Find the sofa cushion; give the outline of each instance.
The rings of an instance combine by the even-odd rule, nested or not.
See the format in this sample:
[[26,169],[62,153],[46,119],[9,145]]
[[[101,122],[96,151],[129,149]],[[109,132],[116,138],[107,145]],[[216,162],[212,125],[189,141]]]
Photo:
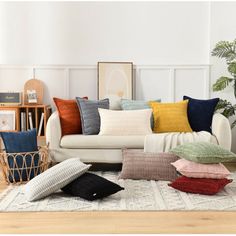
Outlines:
[[75,148],[73,149],[94,148],[100,149],[109,148],[119,148],[117,149],[124,148],[138,148],[143,149],[144,147],[144,140],[145,136],[144,135],[136,136],[131,135],[127,136],[112,136],[108,135],[104,136],[98,135],[67,135],[62,137],[60,145],[63,148]]

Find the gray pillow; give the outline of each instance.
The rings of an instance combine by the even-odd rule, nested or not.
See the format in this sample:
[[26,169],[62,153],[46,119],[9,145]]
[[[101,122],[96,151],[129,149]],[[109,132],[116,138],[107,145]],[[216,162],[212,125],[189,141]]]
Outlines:
[[79,158],[70,158],[52,167],[39,175],[35,177],[31,180],[25,185],[25,194],[26,198],[28,201],[32,201],[40,199],[45,197],[53,193],[62,188],[83,174],[89,169],[91,165],[87,165],[81,162]]
[[100,130],[100,118],[99,114],[98,109],[99,108],[109,109],[109,100],[108,98],[101,100],[88,100],[78,97],[76,97],[76,99],[80,112],[81,118],[82,130],[83,134],[87,135],[98,134]]
[[122,169],[121,173],[119,177],[121,179],[132,179],[139,180],[137,179],[154,180],[160,180],[171,181],[175,180],[178,176],[175,168],[170,164],[180,159],[175,155],[168,153],[148,153],[141,150],[129,149],[125,149],[121,152],[123,153],[123,158]]

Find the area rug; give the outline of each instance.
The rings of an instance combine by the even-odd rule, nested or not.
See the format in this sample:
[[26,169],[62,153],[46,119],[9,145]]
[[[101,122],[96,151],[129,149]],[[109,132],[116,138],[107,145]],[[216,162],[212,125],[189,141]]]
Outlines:
[[24,195],[23,186],[8,187],[2,194],[0,198],[0,212],[15,212],[22,211],[26,212],[51,211],[166,211],[211,210],[220,210],[229,211],[236,210],[236,173],[233,173],[231,177],[235,180],[224,188],[225,189],[214,196],[209,196],[194,194],[188,194],[174,189],[168,186],[169,181],[156,181],[134,180],[117,180],[118,172],[95,172],[98,174],[106,178],[119,184],[126,189],[102,200],[98,200],[91,202],[82,199],[78,197],[72,197],[65,194],[60,191],[44,199],[34,202],[28,202]]

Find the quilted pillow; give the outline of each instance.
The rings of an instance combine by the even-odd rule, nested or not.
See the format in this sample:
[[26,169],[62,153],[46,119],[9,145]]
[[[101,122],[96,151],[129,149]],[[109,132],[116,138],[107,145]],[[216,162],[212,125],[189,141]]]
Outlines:
[[109,99],[97,100],[99,101],[91,100],[86,100],[82,98],[76,97],[76,99],[80,112],[81,116],[82,130],[83,134],[87,135],[98,134],[100,130],[100,117],[98,112],[98,108],[110,109],[109,108]]
[[183,101],[175,103],[167,103],[149,102],[149,105],[153,108],[154,124],[154,129],[153,129],[155,133],[170,132],[192,132],[192,130],[188,121],[187,110],[188,101],[186,100],[187,101]]
[[150,124],[150,118],[152,113],[151,109],[138,110],[126,111],[119,111],[103,109],[99,108],[100,122],[101,122],[99,135],[143,135],[152,134],[152,132]]
[[81,162],[79,158],[71,158],[64,161],[63,161],[47,170],[34,178],[28,182],[25,186],[25,195],[28,201],[33,201],[38,200],[47,196],[53,193],[62,188],[75,179],[86,172],[90,167],[92,165],[87,165]]
[[220,163],[218,164],[203,164],[197,163],[183,159],[180,159],[173,163],[171,163],[177,170],[178,172],[187,177],[198,178],[205,178],[222,179],[227,177],[231,174],[230,173],[224,165]]
[[[31,130],[22,132],[2,132],[1,135],[5,148],[6,152],[9,153],[20,153],[33,152],[38,151],[37,142],[37,136],[36,129]],[[28,180],[27,176],[30,174],[29,179],[31,179],[35,176],[34,171],[31,170],[32,162],[33,162],[34,166],[38,166],[39,162],[39,157],[37,153],[34,156],[33,161],[31,155],[24,155],[26,156],[19,155],[15,156],[16,160],[16,164],[14,161],[14,157],[10,155],[8,157],[8,164],[11,170],[11,175],[9,172],[9,181],[12,182],[26,181]],[[18,171],[20,169],[22,180],[20,177]],[[23,159],[23,158],[25,158],[25,165]],[[13,174],[13,179],[12,177]]]
[[158,180],[162,180],[171,181],[177,178],[177,173],[174,167],[170,163],[178,160],[178,157],[172,154],[166,153],[146,153],[141,150],[129,149],[125,149],[121,152],[123,152],[123,157],[122,170],[119,177],[121,179],[133,179]]
[[225,149],[224,149],[218,145],[208,142],[195,142],[191,143],[187,143],[182,145],[180,145],[170,150],[170,152],[178,156],[187,160],[199,163],[216,163],[225,162],[236,161],[236,154],[233,153]]
[[200,131],[207,131],[211,133],[212,118],[217,104],[218,104],[219,100],[219,98],[217,98],[206,100],[193,99],[193,98],[186,96],[183,97],[184,100],[188,100],[188,117],[192,130],[197,132]]
[[[62,132],[62,136],[66,135],[75,134],[81,134],[82,132],[81,123],[80,112],[75,99],[73,100],[66,100],[54,97],[53,99],[58,111],[61,125]],[[85,99],[89,99],[86,97],[82,98]]]
[[116,193],[119,191],[124,190],[124,188],[100,176],[90,173],[85,173],[85,174],[76,179],[61,189],[66,193],[75,196],[77,196],[90,201],[103,198]]
[[232,180],[224,178],[225,179],[216,179],[196,178],[190,178],[183,176],[181,176],[173,182],[169,184],[168,185],[178,190],[185,192],[199,194],[209,195],[213,195],[217,193],[223,189],[226,185],[232,182]]

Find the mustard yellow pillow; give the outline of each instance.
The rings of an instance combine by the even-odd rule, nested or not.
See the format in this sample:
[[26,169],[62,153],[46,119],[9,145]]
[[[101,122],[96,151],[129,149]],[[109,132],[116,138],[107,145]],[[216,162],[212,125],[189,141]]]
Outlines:
[[192,130],[188,120],[187,112],[188,100],[185,100],[180,102],[174,103],[167,103],[149,102],[149,104],[153,110],[154,122],[154,127],[153,131],[156,133],[167,132],[192,132]]

